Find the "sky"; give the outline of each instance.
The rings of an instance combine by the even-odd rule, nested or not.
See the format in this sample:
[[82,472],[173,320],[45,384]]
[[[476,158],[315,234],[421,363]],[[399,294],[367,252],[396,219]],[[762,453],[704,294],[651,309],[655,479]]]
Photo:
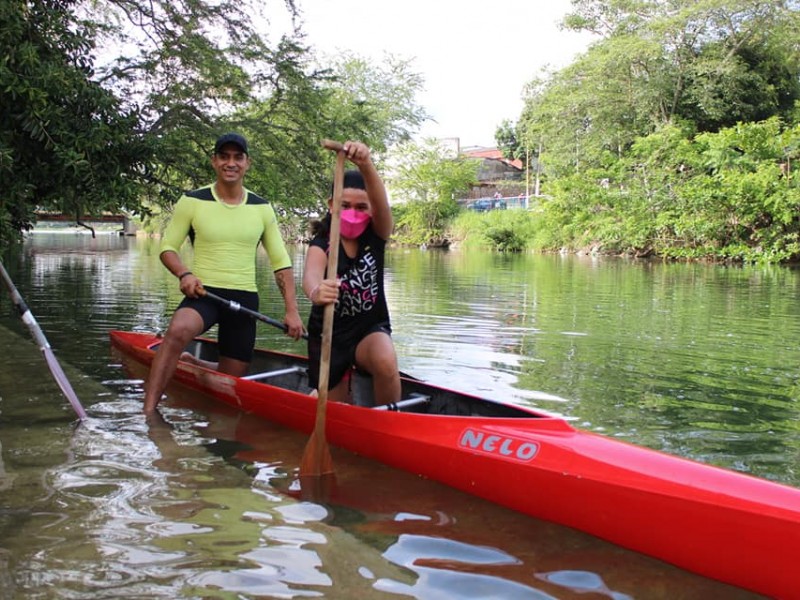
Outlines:
[[546,67],[556,69],[568,65],[576,55],[585,50],[590,40],[589,35],[559,30],[558,23],[571,8],[570,0],[508,0],[494,4],[469,0],[403,0],[391,2],[386,0],[296,0],[296,5],[301,11],[308,43],[320,53],[332,54],[343,49],[378,62],[387,52],[412,61],[411,69],[423,75],[425,90],[416,98],[436,122],[425,123],[418,137],[459,138],[460,146],[495,146],[494,132],[503,119],[517,120],[521,112],[523,87]]

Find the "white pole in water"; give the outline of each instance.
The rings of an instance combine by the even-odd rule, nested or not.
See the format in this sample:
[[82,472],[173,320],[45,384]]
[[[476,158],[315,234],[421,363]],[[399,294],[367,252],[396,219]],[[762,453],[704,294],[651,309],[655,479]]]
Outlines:
[[529,142],[526,137],[526,186],[525,203],[524,207],[526,210],[529,208],[530,186],[530,147]]
[[0,263],[0,273],[23,322],[27,325],[44,356],[50,370],[60,388],[81,420],[85,419],[87,415],[56,358],[45,336],[32,313],[27,306],[1,262]]

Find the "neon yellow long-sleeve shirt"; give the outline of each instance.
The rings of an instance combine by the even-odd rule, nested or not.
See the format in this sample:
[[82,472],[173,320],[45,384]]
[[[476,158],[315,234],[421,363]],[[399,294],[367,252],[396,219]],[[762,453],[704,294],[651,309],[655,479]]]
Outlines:
[[274,210],[266,200],[246,189],[243,202],[237,205],[226,204],[215,196],[213,186],[210,185],[184,194],[175,205],[173,216],[164,233],[159,252],[171,251],[178,252],[188,236],[193,241],[194,259],[190,269],[205,284],[210,286],[256,292],[256,253],[259,241],[263,244],[274,272],[293,266],[282,239]]

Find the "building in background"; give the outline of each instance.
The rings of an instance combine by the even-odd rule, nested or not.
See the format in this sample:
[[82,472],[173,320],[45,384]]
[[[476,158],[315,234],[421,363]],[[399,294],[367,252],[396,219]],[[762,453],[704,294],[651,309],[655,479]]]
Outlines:
[[476,147],[465,147],[461,152],[461,157],[480,159],[481,163],[478,170],[478,181],[471,191],[470,198],[493,197],[497,191],[503,196],[517,195],[525,190],[525,174],[523,162],[517,159],[513,160],[503,157],[502,151],[496,148]]

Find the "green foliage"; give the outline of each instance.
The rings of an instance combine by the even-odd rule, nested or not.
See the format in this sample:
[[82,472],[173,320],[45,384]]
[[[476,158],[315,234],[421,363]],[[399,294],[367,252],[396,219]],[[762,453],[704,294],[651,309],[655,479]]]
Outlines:
[[539,217],[536,213],[517,209],[495,210],[479,213],[468,210],[461,211],[448,228],[448,235],[452,240],[460,242],[470,246],[479,246],[501,252],[522,252],[533,248],[533,244],[540,226]]
[[458,209],[454,202],[428,202],[417,200],[413,200],[406,203],[395,205],[393,209],[396,222],[394,238],[399,242],[406,245],[428,245],[433,247],[450,245],[450,240],[446,234],[446,225]]
[[734,126],[737,122],[758,121],[774,115],[785,115],[792,106],[794,99],[800,98],[800,84],[791,69],[775,63],[783,63],[783,52],[776,52],[771,48],[749,42],[732,51],[729,44],[719,43],[706,46],[685,72],[686,91],[679,101],[676,114],[695,123],[699,131],[716,131],[723,127]]
[[641,256],[653,254],[677,258],[702,258],[772,262],[797,259],[800,255],[800,190],[791,166],[797,155],[800,127],[783,127],[778,119],[774,118],[762,122],[742,124],[713,133],[693,134],[691,127],[666,126],[653,134],[636,140],[627,154],[613,169],[589,171],[558,179],[551,187],[552,198],[541,205],[543,227],[535,245],[547,249],[591,249]]
[[8,242],[34,221],[34,208],[54,209],[72,215],[96,214],[104,210],[137,205],[137,181],[146,175],[151,146],[137,133],[138,115],[135,110],[125,109],[114,95],[90,79],[93,73],[88,54],[92,48],[93,25],[79,20],[69,12],[70,3],[41,0],[26,2],[11,0],[0,5],[0,45],[5,50],[0,66],[0,173],[3,183],[3,199],[0,203],[0,232],[3,242]]
[[490,225],[483,234],[493,249],[502,252],[520,252],[526,249],[527,243],[527,239],[521,235],[511,226],[495,225]]
[[696,130],[714,132],[742,121],[759,121],[774,116],[788,119],[800,94],[800,54],[797,48],[798,11],[796,3],[780,0],[768,3],[757,0],[730,0],[658,2],[639,0],[581,0],[573,2],[574,12],[564,21],[568,28],[596,32],[601,38],[571,65],[547,79],[532,82],[518,127],[532,141],[543,140],[550,176],[559,177],[593,168],[603,168],[627,152],[634,141],[670,123],[688,121]]
[[392,166],[392,175],[387,180],[395,201],[394,210],[396,219],[395,238],[402,243],[417,245],[448,245],[450,241],[446,233],[447,223],[460,211],[454,199],[464,197],[477,178],[478,161],[469,159],[444,157],[441,146],[434,140],[428,140],[420,144],[408,142],[399,146],[394,153],[395,162]]
[[[258,18],[263,19],[258,3],[198,0],[178,5],[166,0],[158,0],[155,12],[141,6],[132,42],[137,50],[131,55],[120,55],[107,67],[104,81],[116,89],[130,90],[130,97],[143,107],[145,135],[156,140],[152,160],[154,176],[142,186],[142,203],[169,208],[183,190],[208,183],[214,176],[208,163],[215,137],[227,130],[241,131],[250,141],[253,164],[246,184],[275,203],[284,223],[295,217],[295,206],[309,203],[323,186],[324,171],[330,161],[318,146],[322,136],[327,95],[323,87],[333,80],[330,71],[313,69],[312,57],[300,34],[281,38],[271,44],[258,30]],[[106,0],[106,6],[119,17],[118,0]],[[117,38],[126,34],[121,28],[108,26]],[[146,93],[138,92],[146,80]],[[293,11],[293,3],[286,3],[287,10]]]
[[329,96],[326,116],[328,129],[333,136],[360,140],[366,143],[377,153],[384,154],[390,146],[407,142],[422,123],[429,118],[426,112],[416,101],[416,96],[424,87],[424,79],[412,69],[414,62],[388,54],[376,64],[355,54],[341,54],[334,58],[331,67],[335,77],[333,84],[326,88]]
[[495,138],[498,148],[503,151],[503,156],[510,159],[517,159],[522,160],[524,165],[527,159],[526,149],[523,141],[518,134],[516,126],[510,120],[506,119],[497,128],[495,134]]
[[800,52],[796,43],[800,18],[800,6],[790,1],[721,0],[656,3],[639,0],[575,0],[566,27],[597,33],[599,40],[567,68],[530,83],[517,130],[529,144],[542,142],[544,151],[539,158],[547,177],[547,199],[540,205],[542,226],[536,230],[533,247],[551,250],[562,248],[681,258],[770,261],[798,260],[798,188],[793,168],[799,153],[796,127],[800,94]]
[[[122,211],[135,212],[154,228],[183,190],[205,184],[214,176],[208,163],[215,137],[227,130],[239,130],[250,138],[254,164],[247,185],[275,202],[284,222],[303,230],[308,214],[321,210],[327,197],[333,162],[331,153],[319,147],[321,138],[364,140],[373,148],[379,161],[389,144],[408,138],[427,116],[414,100],[423,82],[406,61],[390,58],[376,66],[355,57],[340,57],[328,69],[317,66],[300,29],[271,43],[258,30],[264,16],[257,1],[195,0],[180,3],[164,0],[136,4],[121,0],[13,0],[0,4],[0,42],[5,51],[0,66],[0,172],[5,190],[0,203],[0,233],[4,243],[31,224],[35,207],[77,215]],[[297,17],[293,0],[285,0],[286,11]]]

